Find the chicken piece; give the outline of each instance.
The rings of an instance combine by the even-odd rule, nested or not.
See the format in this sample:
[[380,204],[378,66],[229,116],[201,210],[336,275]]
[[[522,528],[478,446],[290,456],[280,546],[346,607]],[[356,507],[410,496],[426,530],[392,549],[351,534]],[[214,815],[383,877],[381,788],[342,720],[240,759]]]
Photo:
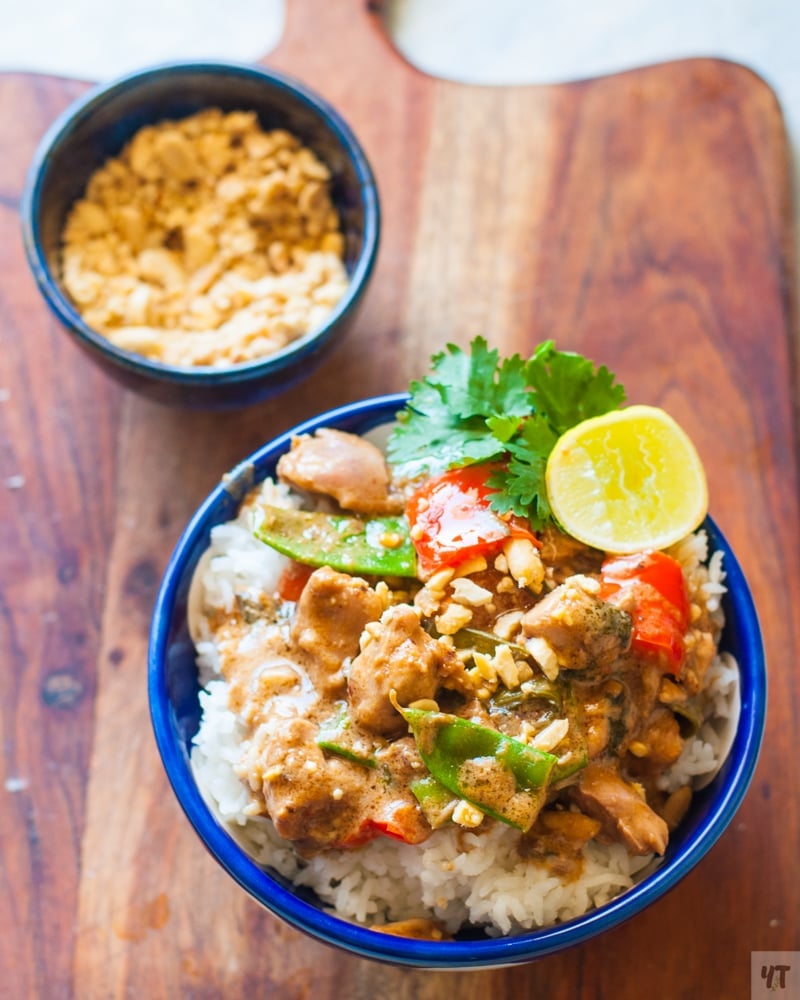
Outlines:
[[400,514],[404,508],[404,498],[392,491],[390,475],[384,456],[377,447],[360,437],[333,429],[322,428],[313,436],[304,435],[293,439],[291,450],[280,458],[277,469],[279,479],[297,489],[331,497],[345,510],[368,515]]
[[600,821],[607,836],[622,843],[631,854],[644,855],[651,853],[663,854],[668,842],[668,829],[666,823],[647,804],[634,786],[624,780],[613,766],[607,763],[592,762],[581,772],[577,785],[571,789],[572,797],[582,811]]
[[472,693],[473,686],[461,662],[452,649],[429,636],[422,628],[416,612],[408,605],[397,605],[387,610],[381,619],[379,634],[366,644],[363,650],[351,663],[348,680],[348,692],[353,722],[370,732],[387,737],[399,736],[406,731],[406,723],[390,702],[390,691],[395,690],[399,704],[406,705],[421,699],[433,699],[440,687],[445,686]]
[[312,573],[302,592],[291,628],[291,638],[295,646],[307,654],[310,660],[308,672],[317,691],[324,698],[335,699],[344,695],[345,681],[341,671],[344,660],[359,653],[359,637],[367,623],[379,619],[383,610],[383,602],[377,593],[362,579],[338,572],[328,567],[321,567]]
[[317,727],[307,719],[296,717],[271,724],[265,740],[260,732],[245,755],[244,766],[249,780],[260,779],[265,808],[280,836],[294,844],[299,854],[308,858],[324,850],[357,847],[383,833],[389,833],[408,843],[418,843],[430,836],[431,830],[410,790],[393,782],[388,785],[382,772],[324,752],[315,741]]
[[581,670],[590,667],[603,668],[609,666],[630,647],[632,620],[630,615],[590,593],[582,583],[573,578],[559,586],[525,613],[521,621],[522,630],[525,636],[543,638],[554,649],[559,666],[568,669]]
[[382,834],[388,834],[407,843],[419,843],[430,837],[431,829],[410,789],[399,778],[409,767],[415,772],[412,755],[398,751],[391,760],[381,758],[381,768],[369,768],[336,754],[329,753],[317,743],[320,728],[309,719],[297,716],[272,720],[257,730],[244,752],[236,772],[263,796],[263,809],[273,821],[277,834],[292,842],[300,855],[310,858],[324,850],[357,847]]
[[[312,856],[322,850],[338,846],[356,834],[362,822],[365,805],[375,794],[371,784],[375,779],[373,772],[357,764],[335,756],[327,757],[315,741],[317,727],[307,719],[292,718],[275,727],[269,739],[261,746],[257,771],[262,777],[262,791],[267,811],[280,837],[293,842],[303,856]],[[249,773],[256,773],[253,761],[249,761]]]

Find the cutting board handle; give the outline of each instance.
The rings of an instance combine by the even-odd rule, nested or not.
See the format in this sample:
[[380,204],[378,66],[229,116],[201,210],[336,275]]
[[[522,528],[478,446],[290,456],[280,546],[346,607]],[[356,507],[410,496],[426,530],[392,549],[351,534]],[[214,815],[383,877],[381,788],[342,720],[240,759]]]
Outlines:
[[[284,70],[304,80],[313,77],[322,93],[325,93],[324,77],[331,74],[353,78],[352,87],[377,87],[390,67],[395,71],[401,66],[411,73],[419,73],[397,50],[386,29],[382,16],[383,0],[287,0],[283,34],[275,49],[260,60],[271,67]],[[341,93],[342,87],[340,82],[335,89]]]

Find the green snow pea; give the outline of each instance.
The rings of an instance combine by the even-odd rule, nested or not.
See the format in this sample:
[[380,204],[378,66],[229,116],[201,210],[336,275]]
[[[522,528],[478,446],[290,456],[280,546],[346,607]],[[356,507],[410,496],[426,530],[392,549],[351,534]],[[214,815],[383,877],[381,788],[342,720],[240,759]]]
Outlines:
[[343,572],[387,576],[416,577],[416,554],[410,538],[407,521],[401,516],[359,518],[355,516],[301,511],[262,505],[259,509],[264,516],[254,529],[255,536],[269,546],[303,564],[313,566],[328,566]]
[[544,719],[545,724],[557,717],[565,717],[569,723],[567,735],[556,748],[558,759],[550,778],[552,784],[569,777],[587,764],[588,758],[585,731],[581,713],[571,685],[559,678],[555,683],[543,677],[537,677],[523,683],[520,687],[512,691],[503,690],[493,695],[490,703],[491,707],[512,713],[518,710],[528,701],[534,700],[548,702],[553,707]]
[[554,755],[536,750],[500,732],[447,713],[400,707],[393,692],[393,704],[408,724],[414,736],[421,757],[431,775],[453,794],[471,803],[492,817],[524,831],[529,830],[545,801],[550,777],[557,760]]
[[315,742],[324,750],[368,768],[376,768],[375,748],[354,730],[345,702],[337,703],[336,710],[333,715],[321,723]]
[[409,788],[418,801],[423,814],[432,828],[437,829],[450,819],[457,800],[453,793],[430,774],[410,782]]
[[[491,707],[512,713],[528,700],[539,700],[549,703],[554,713],[565,715],[569,721],[568,735],[560,746],[561,750],[550,780],[554,783],[568,777],[586,765],[588,759],[583,722],[571,686],[563,680],[551,681],[540,675],[524,682],[515,690],[501,689],[492,696]],[[509,645],[516,658],[530,659],[530,652],[523,646],[503,640],[493,633],[467,627],[460,630],[452,637],[455,647],[463,649],[473,649],[488,656],[493,656],[500,645]]]

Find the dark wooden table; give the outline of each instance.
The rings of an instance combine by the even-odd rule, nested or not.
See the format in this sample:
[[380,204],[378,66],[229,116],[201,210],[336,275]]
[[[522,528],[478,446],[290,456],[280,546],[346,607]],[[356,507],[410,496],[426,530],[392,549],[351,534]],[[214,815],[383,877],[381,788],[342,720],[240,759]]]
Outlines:
[[[53,78],[9,74],[0,78],[0,523],[3,777],[0,826],[0,995],[11,998],[202,997],[370,998],[601,997],[749,997],[750,952],[799,949],[800,823],[796,777],[800,584],[793,270],[786,138],[777,101],[765,83],[742,66],[711,60],[684,61],[564,86],[479,88],[436,81],[408,67],[387,42],[376,14],[359,1],[294,0],[282,44],[265,62],[300,77],[332,101],[351,122],[375,165],[385,218],[379,264],[357,327],[312,379],[285,398],[224,416],[172,411],[127,394],[89,364],[45,311],[23,261],[17,208],[26,168],[45,126],[87,85]],[[241,893],[206,854],[171,796],[150,733],[145,686],[146,633],[160,573],[188,515],[224,471],[262,442],[322,408],[404,387],[447,340],[464,344],[479,332],[505,352],[524,351],[547,337],[609,365],[626,385],[631,401],[664,405],[689,430],[707,466],[714,515],[740,556],[761,615],[770,670],[769,718],[762,758],[745,802],[719,843],[681,885],[635,920],[576,950],[513,970],[447,974],[388,968],[336,953],[282,925]]]

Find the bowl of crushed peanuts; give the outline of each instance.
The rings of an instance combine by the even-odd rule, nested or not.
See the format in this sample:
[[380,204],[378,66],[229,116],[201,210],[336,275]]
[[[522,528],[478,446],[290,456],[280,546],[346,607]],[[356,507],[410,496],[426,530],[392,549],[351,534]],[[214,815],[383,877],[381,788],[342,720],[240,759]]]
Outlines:
[[380,209],[371,167],[354,133],[334,108],[299,82],[257,66],[215,62],[182,62],[148,68],[92,89],[62,113],[42,139],[29,170],[20,212],[27,259],[47,305],[80,346],[127,387],[169,404],[215,407],[246,405],[285,390],[307,374],[328,348],[351,324],[371,275],[379,239]]

